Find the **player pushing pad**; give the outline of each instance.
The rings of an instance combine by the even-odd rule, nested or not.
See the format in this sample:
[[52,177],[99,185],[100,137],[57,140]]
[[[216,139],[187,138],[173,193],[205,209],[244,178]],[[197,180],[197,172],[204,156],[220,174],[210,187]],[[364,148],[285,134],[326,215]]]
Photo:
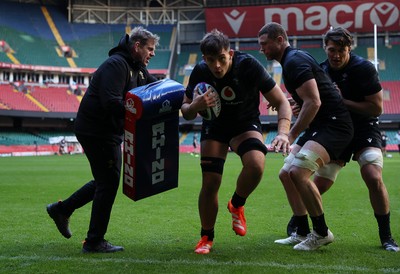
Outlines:
[[123,193],[130,198],[135,201],[178,187],[179,153],[179,110],[181,106],[185,89],[182,85],[175,81],[169,79],[165,79],[150,84],[133,89],[127,93],[125,100],[126,111],[125,116],[124,152],[123,171]]

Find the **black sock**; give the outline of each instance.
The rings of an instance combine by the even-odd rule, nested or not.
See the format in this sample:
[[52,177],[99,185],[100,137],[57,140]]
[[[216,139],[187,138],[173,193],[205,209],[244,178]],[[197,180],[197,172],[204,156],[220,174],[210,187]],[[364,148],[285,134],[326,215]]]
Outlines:
[[388,214],[384,215],[380,215],[374,214],[377,221],[379,230],[379,234],[381,241],[385,241],[391,238],[390,219],[390,211]]
[[232,205],[236,208],[241,207],[239,206],[244,206],[244,205],[246,202],[246,198],[244,198],[240,196],[235,192],[234,193],[231,200]]
[[314,217],[311,217],[310,215],[311,221],[312,219],[313,228],[320,236],[325,237],[328,235],[328,228],[325,221],[324,216],[324,214],[322,214],[322,215]]
[[202,228],[201,231],[201,237],[206,236],[208,236],[208,240],[211,241],[213,241],[214,235],[214,229],[208,230],[206,230]]
[[308,215],[304,215],[300,216],[295,216],[295,221],[297,225],[297,234],[303,236],[308,236],[306,235],[310,233],[310,230],[308,220]]

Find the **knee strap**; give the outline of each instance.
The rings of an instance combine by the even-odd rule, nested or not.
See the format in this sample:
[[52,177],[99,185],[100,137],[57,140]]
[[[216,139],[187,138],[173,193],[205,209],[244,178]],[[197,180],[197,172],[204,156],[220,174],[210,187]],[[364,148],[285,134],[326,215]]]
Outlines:
[[317,176],[331,180],[333,182],[335,182],[338,174],[342,167],[336,163],[329,163],[325,165],[317,170],[315,174]]
[[295,156],[295,158],[292,163],[292,165],[299,167],[308,169],[313,172],[317,171],[320,167],[318,163],[316,161],[321,158],[318,154],[308,149],[301,149]]
[[289,153],[289,154],[284,160],[284,164],[281,169],[282,170],[288,172],[289,172],[290,166],[291,166],[294,159],[295,159],[295,155],[293,153]]
[[382,169],[383,167],[383,158],[382,153],[380,150],[372,149],[368,149],[364,151],[363,151],[359,157],[357,161],[358,161],[360,168],[368,164],[373,164],[381,167]]
[[221,158],[213,157],[201,157],[201,166],[202,172],[212,172],[217,173],[222,175],[223,173],[224,164],[225,160]]
[[256,150],[261,151],[264,155],[267,153],[267,149],[264,143],[262,143],[259,139],[255,138],[250,138],[245,140],[238,146],[237,150],[237,154],[241,157],[247,152],[252,150]]

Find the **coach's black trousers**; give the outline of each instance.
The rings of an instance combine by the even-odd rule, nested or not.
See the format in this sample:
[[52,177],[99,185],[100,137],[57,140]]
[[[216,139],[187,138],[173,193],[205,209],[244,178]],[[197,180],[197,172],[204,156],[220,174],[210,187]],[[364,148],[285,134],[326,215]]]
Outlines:
[[96,243],[104,239],[104,236],[107,230],[108,225],[112,208],[117,192],[119,185],[122,160],[121,144],[111,143],[85,136],[77,135],[77,138],[81,145],[90,163],[92,174],[94,179],[90,181],[74,193],[67,199],[63,203],[63,208],[68,216],[72,214],[74,210],[83,206],[93,200],[89,229],[86,240],[89,243]]

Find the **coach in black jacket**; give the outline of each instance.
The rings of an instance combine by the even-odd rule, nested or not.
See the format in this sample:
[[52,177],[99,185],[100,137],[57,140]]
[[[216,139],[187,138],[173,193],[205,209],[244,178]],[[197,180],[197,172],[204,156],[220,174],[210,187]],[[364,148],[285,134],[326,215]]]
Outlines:
[[92,201],[93,201],[89,230],[82,249],[83,253],[94,252],[111,252],[122,251],[123,247],[113,245],[104,239],[107,229],[113,204],[115,199],[119,184],[122,159],[121,145],[123,138],[125,109],[124,100],[126,93],[133,88],[153,82],[157,80],[154,76],[150,75],[146,67],[151,59],[155,54],[155,48],[158,44],[159,36],[152,33],[142,27],[136,27],[130,33],[122,38],[117,46],[109,51],[109,58],[103,62],[93,75],[92,79],[80,105],[75,123],[75,133],[89,161],[94,179],[90,181],[64,201],[60,201],[47,206],[47,212],[54,221],[61,234],[68,239],[72,236],[69,227],[69,218],[75,210]]

